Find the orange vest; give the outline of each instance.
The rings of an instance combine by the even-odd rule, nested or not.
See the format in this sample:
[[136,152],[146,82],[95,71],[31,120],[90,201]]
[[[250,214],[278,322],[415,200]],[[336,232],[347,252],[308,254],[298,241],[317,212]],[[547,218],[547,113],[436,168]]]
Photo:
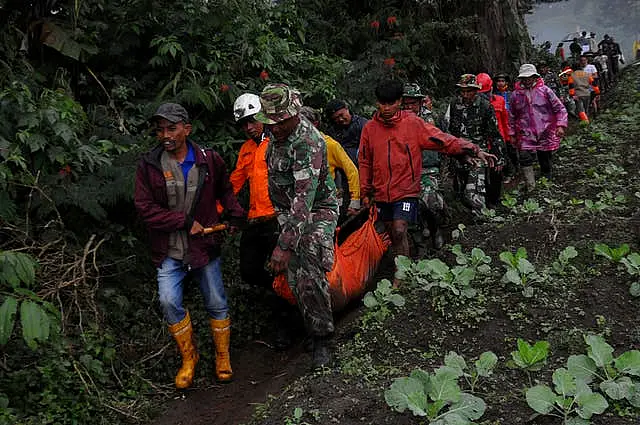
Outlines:
[[275,212],[269,196],[268,181],[268,171],[266,159],[266,152],[269,140],[266,136],[263,141],[258,145],[251,139],[247,140],[242,146],[239,153],[235,169],[230,175],[230,179],[235,195],[241,190],[247,179],[249,180],[249,185],[250,203],[248,215],[249,220],[263,217],[274,216]]

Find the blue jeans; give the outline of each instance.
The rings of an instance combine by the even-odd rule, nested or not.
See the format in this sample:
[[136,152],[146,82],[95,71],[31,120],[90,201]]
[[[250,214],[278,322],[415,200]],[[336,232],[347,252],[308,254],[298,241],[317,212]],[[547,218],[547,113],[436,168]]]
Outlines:
[[[186,317],[186,311],[182,305],[183,297],[183,284],[189,272],[182,261],[167,257],[157,270],[157,274],[159,293],[159,299],[165,318],[170,325],[178,323]],[[224,320],[228,314],[227,301],[221,271],[221,259],[217,257],[202,268],[190,270],[193,278],[198,281],[205,303],[205,308],[212,319]]]

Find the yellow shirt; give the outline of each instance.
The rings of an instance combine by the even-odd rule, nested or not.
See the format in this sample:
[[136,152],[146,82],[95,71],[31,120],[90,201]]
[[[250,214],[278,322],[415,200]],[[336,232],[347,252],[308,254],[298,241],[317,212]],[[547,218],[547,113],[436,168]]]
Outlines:
[[360,200],[360,196],[359,173],[353,162],[346,153],[342,146],[337,141],[325,134],[323,134],[327,148],[327,158],[330,172],[333,178],[335,178],[335,169],[338,168],[342,170],[346,174],[351,198],[351,200]]

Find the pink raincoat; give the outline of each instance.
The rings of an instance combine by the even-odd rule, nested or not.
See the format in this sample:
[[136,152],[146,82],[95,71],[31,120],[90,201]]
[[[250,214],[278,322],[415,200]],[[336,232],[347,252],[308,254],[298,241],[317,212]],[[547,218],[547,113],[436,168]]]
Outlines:
[[544,84],[540,77],[531,89],[527,89],[519,83],[516,83],[515,88],[511,95],[510,102],[509,118],[510,136],[516,137],[518,150],[553,151],[559,149],[560,139],[556,134],[556,128],[561,127],[567,127],[568,115],[565,107],[551,89]]

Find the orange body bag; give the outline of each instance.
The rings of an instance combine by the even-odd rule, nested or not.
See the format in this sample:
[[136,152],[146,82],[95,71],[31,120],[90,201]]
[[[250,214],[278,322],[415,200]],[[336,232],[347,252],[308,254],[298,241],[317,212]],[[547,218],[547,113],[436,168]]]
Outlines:
[[[376,209],[372,207],[369,211],[369,216],[362,226],[349,235],[342,243],[338,244],[338,236],[341,229],[336,230],[335,254],[333,269],[327,273],[330,289],[333,311],[338,311],[345,307],[349,302],[363,295],[369,283],[374,276],[384,253],[390,245],[390,239],[386,233],[379,234],[374,227],[377,216]],[[296,303],[295,297],[287,281],[287,277],[284,273],[279,275],[274,279],[273,288],[278,295],[287,300],[292,304]]]

